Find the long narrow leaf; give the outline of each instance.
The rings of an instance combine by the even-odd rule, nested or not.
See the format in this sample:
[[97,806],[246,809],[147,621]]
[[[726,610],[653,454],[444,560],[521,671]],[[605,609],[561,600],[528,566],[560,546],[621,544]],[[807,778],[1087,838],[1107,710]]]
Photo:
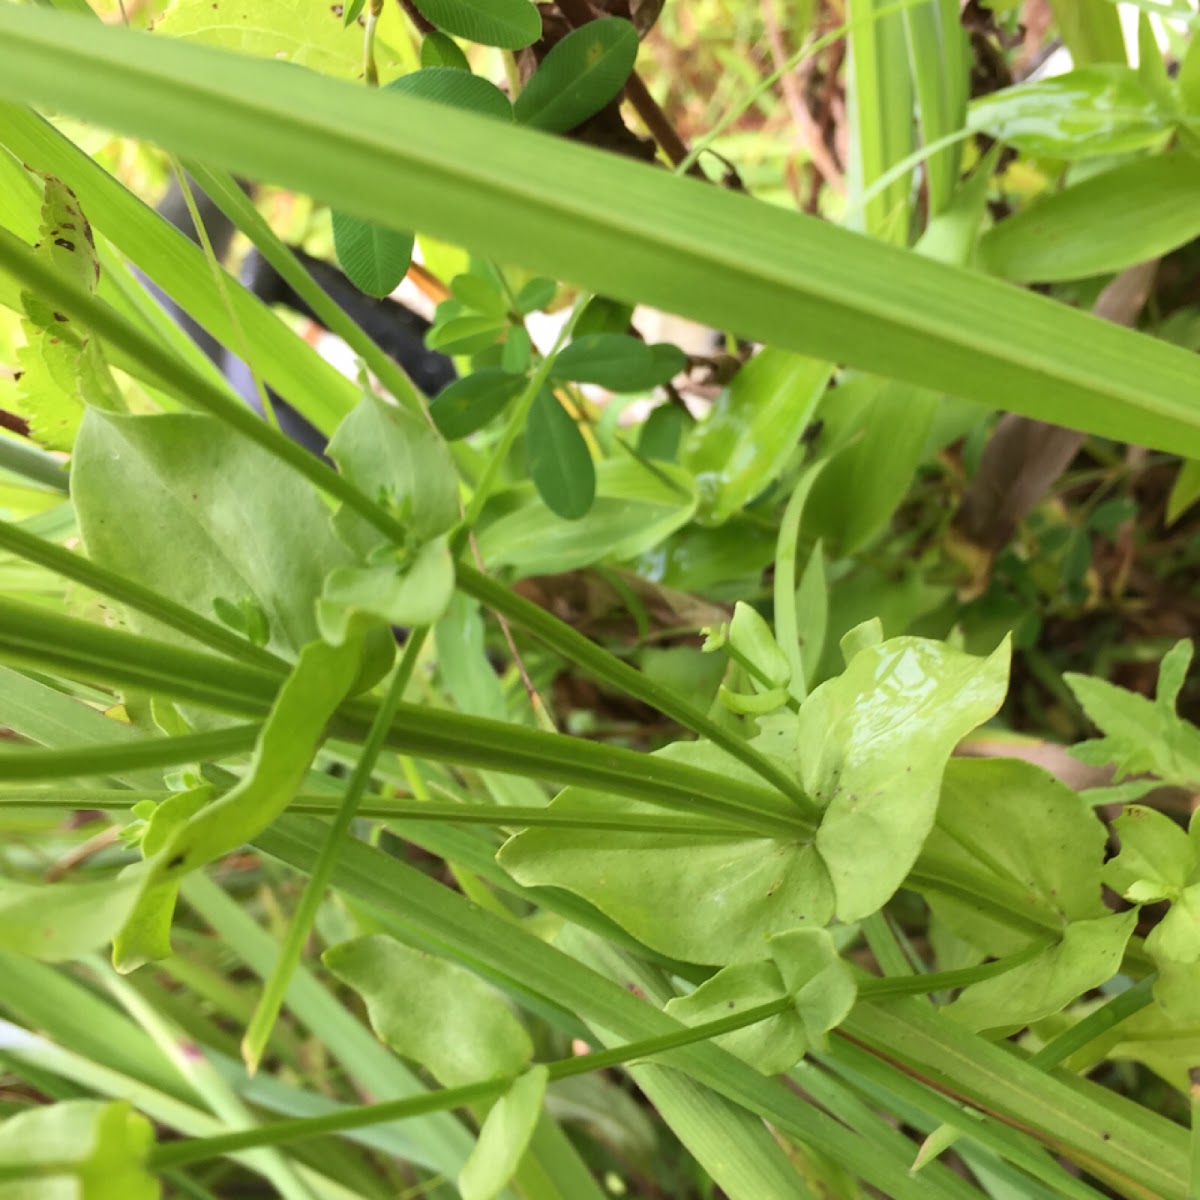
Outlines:
[[0,95],[56,107],[168,145],[178,152],[308,192],[349,212],[396,227],[417,228],[499,258],[566,277],[613,296],[650,303],[763,340],[1103,435],[1200,456],[1200,368],[1193,356],[999,283],[867,241],[835,227],[583,147],[400,96],[374,93],[269,61],[257,61],[28,7],[0,6]]

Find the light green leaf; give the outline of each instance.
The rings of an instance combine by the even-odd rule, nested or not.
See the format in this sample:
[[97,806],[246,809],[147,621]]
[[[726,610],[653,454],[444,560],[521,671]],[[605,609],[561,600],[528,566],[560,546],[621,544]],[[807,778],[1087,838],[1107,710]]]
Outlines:
[[1191,965],[1200,961],[1200,882],[1182,889],[1173,899],[1169,910],[1146,939],[1146,949],[1158,963],[1169,962]]
[[524,315],[547,308],[553,302],[559,286],[555,280],[542,277],[536,277],[523,284],[515,299],[515,307],[517,312]]
[[1138,159],[1093,176],[1003,220],[984,235],[980,243],[981,264],[994,274],[1021,282],[1055,282],[1114,272],[1163,254],[1200,235],[1200,212],[1194,200],[1200,188],[1200,160],[1181,151],[1146,159]]
[[41,329],[27,323],[27,342],[16,351],[17,368],[21,373],[15,389],[15,412],[28,422],[32,439],[45,449],[68,452],[72,449],[85,409],[78,388],[78,367],[82,346],[56,323]]
[[839,648],[844,664],[848,666],[861,651],[882,645],[884,638],[884,628],[880,618],[874,617],[849,629],[839,640]]
[[684,444],[682,464],[695,475],[701,496],[700,519],[717,525],[733,516],[772,482],[794,452],[797,442],[811,420],[831,374],[830,364],[768,347],[742,367],[728,389],[720,397],[708,416],[694,429]]
[[372,1026],[379,1037],[401,1055],[424,1065],[446,1088],[524,1071],[534,1051],[528,1034],[497,992],[462,967],[409,947],[385,935],[369,935],[334,945],[321,956],[331,972],[363,997]]
[[137,880],[122,878],[97,882],[67,883],[33,886],[5,882],[0,885],[0,950],[52,962],[78,959],[107,945],[133,908],[138,892]]
[[1160,102],[1167,104],[1171,102],[1172,84],[1162,50],[1159,45],[1155,28],[1146,10],[1142,8],[1138,13],[1137,44],[1137,70],[1139,78],[1148,91],[1160,98]]
[[470,71],[470,66],[465,54],[453,39],[435,29],[424,37],[420,49],[420,63],[422,68],[441,67]]
[[1039,956],[997,977],[972,984],[945,1010],[949,1016],[978,1031],[1020,1027],[1060,1011],[1084,993],[1110,980],[1120,970],[1123,953],[1137,922],[1137,910],[1074,922],[1067,926],[1060,941],[1047,948]]
[[[321,0],[275,0],[267,6],[252,0],[220,0],[216,6],[209,0],[174,0],[154,25],[155,35],[213,46],[270,59],[294,63],[322,74],[360,80],[363,66],[363,32],[356,24],[345,26],[340,6]],[[377,38],[375,55],[387,66],[395,65],[396,55]]]
[[410,264],[414,241],[412,233],[397,232],[334,210],[331,214],[334,245],[339,265],[358,289],[369,295],[380,298],[390,295],[406,276]]
[[426,348],[450,355],[468,356],[485,350],[498,340],[505,328],[504,323],[493,317],[470,315],[437,322],[425,337]]
[[532,341],[524,326],[513,325],[508,328],[501,350],[501,366],[503,371],[523,378],[532,363]]
[[[148,887],[141,886],[142,869],[134,867],[127,874],[138,883],[140,890],[135,906],[113,937],[113,965],[118,971],[127,972],[147,962],[163,959],[171,954],[170,930],[179,888],[179,880],[164,880]],[[160,803],[149,816],[141,841],[142,858],[148,860],[156,856],[178,829],[212,800],[214,791],[212,785],[205,784],[175,794]]]
[[1069,160],[1125,153],[1154,145],[1166,139],[1177,118],[1141,82],[1136,72],[1124,65],[1107,64],[1082,67],[1063,75],[1020,84],[983,97],[971,105],[968,122],[970,129],[987,133],[1030,154]]
[[[813,845],[798,841],[761,837],[544,829],[529,829],[506,842],[497,859],[522,885],[557,885],[586,898],[645,944],[684,961],[721,965],[759,961],[766,954],[768,937],[801,926],[824,926],[833,916],[834,896],[828,874]],[[618,814],[652,812],[651,806],[574,786],[561,792],[551,805],[551,810]],[[740,778],[750,778],[746,768],[705,742],[671,744],[656,753],[666,757]],[[774,739],[764,750],[776,749]]]
[[[977,872],[982,865],[1007,886],[1014,889],[1013,903],[1022,902],[1031,910],[1053,915],[1063,925],[1105,916],[1106,910],[1101,900],[1101,868],[1106,852],[1107,833],[1091,808],[1077,793],[1037,767],[1019,760],[954,758],[946,768],[937,823],[926,844],[926,861],[956,867],[972,864]],[[1028,935],[988,915],[986,907],[960,898],[951,899],[932,891],[928,901],[939,920],[977,948],[997,957],[1021,952],[1028,944]]]
[[1136,903],[1150,903],[1177,897],[1188,884],[1197,866],[1195,851],[1187,834],[1176,822],[1157,810],[1137,805],[1129,805],[1113,822],[1113,828],[1120,841],[1120,852],[1105,865],[1104,881],[1117,892]]
[[855,1004],[857,989],[853,973],[840,956],[829,932],[824,929],[795,929],[772,937],[768,944],[772,958],[779,971],[786,991],[792,997],[809,1043],[820,1049],[825,1045],[824,1034],[841,1023]]
[[527,382],[523,375],[510,373],[503,369],[491,367],[478,369],[446,386],[431,403],[430,413],[439,432],[449,441],[459,440],[484,427],[514,398],[526,388]]
[[[686,1025],[697,1025],[780,999],[788,994],[777,966],[768,960],[726,966],[689,994],[669,1001],[663,1010]],[[715,1043],[767,1075],[779,1074],[791,1069],[804,1055],[809,1042],[804,1026],[794,1010],[787,1011],[713,1039]]]
[[596,494],[594,502],[583,518],[567,521],[537,502],[528,483],[496,496],[493,509],[501,513],[484,526],[478,538],[480,553],[489,566],[510,566],[522,575],[558,573],[605,560],[622,561],[654,548],[662,539],[688,522],[696,509],[697,493],[691,477],[679,468],[660,463],[651,469],[632,458],[607,459],[595,466]]
[[[459,519],[457,472],[443,438],[422,419],[373,395],[366,395],[339,426],[327,449],[342,474],[363,492],[379,500],[405,524],[414,548],[448,531]],[[363,519],[342,506],[334,520],[339,537],[365,558],[386,542],[383,536]]]
[[477,43],[509,49],[519,49],[534,43],[541,35],[541,19],[537,10],[529,0],[414,0],[419,11],[442,31]]
[[834,883],[839,919],[852,922],[877,910],[903,882],[933,825],[944,766],[958,741],[997,711],[1006,692],[1009,651],[1007,640],[987,659],[975,658],[937,642],[904,636],[858,650],[842,675],[819,686],[800,706],[795,759],[803,789],[826,810],[815,843]]
[[788,660],[776,641],[768,623],[753,607],[742,601],[737,601],[729,627],[728,640],[737,660],[749,665],[751,677],[755,682],[756,688],[787,686],[791,673]]
[[[30,1108],[0,1123],[0,1164],[6,1178],[0,1184],[0,1200],[157,1200],[162,1192],[158,1181],[145,1165],[154,1141],[152,1125],[125,1101],[74,1100]],[[29,1175],[24,1179],[7,1176],[26,1167]]]
[[570,32],[550,50],[523,88],[514,106],[517,122],[553,133],[563,133],[575,128],[617,97],[633,69],[639,45],[637,32],[629,22],[615,17],[595,20]]
[[[34,441],[51,450],[71,451],[87,400],[112,407],[112,384],[99,351],[82,326],[37,297],[23,292],[20,297],[27,317],[21,322],[26,344],[16,352],[21,375],[16,388],[17,412],[28,421]],[[72,189],[52,175],[44,175],[37,254],[61,275],[94,295],[99,278],[100,267],[92,230]],[[86,395],[82,386],[86,375],[90,386]]]
[[[807,502],[804,515],[804,534],[826,540],[837,554],[848,555],[866,546],[891,520],[909,488],[916,470],[928,451],[929,432],[944,400],[938,393],[894,380],[850,375],[824,394],[817,413],[823,423],[819,449],[830,457]],[[994,167],[993,156],[988,156],[956,191],[947,207],[931,220],[915,248],[917,253],[957,267],[969,264],[975,249]],[[932,6],[904,16],[939,45],[938,33],[925,28]],[[933,89],[927,80],[915,79],[922,96]],[[934,158],[928,165],[930,191],[934,186]],[[923,125],[931,115],[922,113]]]
[[1149,771],[1171,785],[1192,786],[1200,782],[1200,730],[1175,714],[1175,699],[1192,655],[1192,643],[1179,641],[1162,660],[1157,698],[1154,702],[1134,693],[1089,676],[1065,672],[1064,679],[1090,719],[1106,736],[1074,746],[1071,753],[1082,761],[1096,765],[1114,764],[1117,777]]
[[519,1077],[508,1090],[493,1106],[486,1117],[474,1149],[458,1176],[458,1187],[463,1200],[492,1200],[509,1183],[529,1145],[539,1118],[546,1090],[548,1071],[544,1065],[536,1065]]
[[592,507],[596,489],[596,474],[589,449],[575,421],[566,411],[552,391],[544,387],[535,398],[530,411],[526,430],[529,475],[545,504],[555,516],[571,522],[584,517]]
[[[191,413],[128,418],[89,410],[79,434],[72,465],[72,494],[85,546],[91,559],[208,616],[217,596],[237,605],[248,596],[267,617],[270,650],[293,659],[303,645],[318,637],[314,606],[327,572],[352,560],[330,531],[327,510],[308,484],[274,457],[215,418]],[[185,639],[170,628],[131,612],[128,620],[139,632],[177,643]]]
[[[1157,961],[1158,975],[1153,990],[1155,1005],[1151,1012],[1161,1014],[1163,1025],[1151,1032],[1140,1053],[1120,1054],[1115,1048],[1111,1057],[1137,1057],[1146,1062],[1185,1091],[1188,1082],[1185,1068],[1200,1060],[1200,1039],[1195,1038],[1195,1029],[1200,1023],[1200,961],[1182,962],[1164,958]],[[1136,1040],[1136,1035],[1131,1032],[1131,1040]]]
[[551,369],[552,378],[597,385],[616,392],[632,392],[646,390],[667,382],[687,366],[686,355],[671,345],[651,346],[629,335],[621,333],[595,333],[576,338],[555,357]]
[[[860,434],[832,457],[815,483],[803,515],[804,535],[825,540],[834,554],[849,555],[862,548],[884,528],[903,499],[926,448],[928,435],[941,397],[906,383],[885,379],[863,380],[862,393],[855,394],[855,404],[866,401],[853,422]],[[833,388],[826,396],[818,415],[824,417],[825,404],[840,405],[842,388]]]
[[174,904],[177,887],[184,876],[233,851],[267,827],[287,808],[302,783],[324,735],[326,724],[359,676],[362,654],[361,640],[336,648],[316,640],[304,648],[292,673],[287,677],[260,732],[250,766],[239,782],[222,796],[191,813],[192,801],[177,800],[187,818],[172,825],[153,859],[121,877],[137,890],[137,901],[125,927],[118,936],[114,966],[126,973],[147,962],[147,956],[171,949],[164,925]]
[[323,638],[335,645],[341,645],[357,626],[356,617],[363,616],[398,626],[422,626],[431,624],[443,614],[454,592],[454,565],[445,536],[424,543],[412,556],[401,555],[394,561],[359,567],[341,567],[330,573],[317,606],[317,617]]
[[819,541],[809,557],[796,592],[795,604],[800,645],[800,655],[804,670],[804,682],[807,687],[813,683],[822,654],[828,616],[828,595],[823,544]]
[[1124,64],[1126,57],[1125,43],[1116,6],[1107,0],[1050,0],[1049,6],[1064,43],[1077,66],[1108,62]]
[[507,315],[508,308],[504,295],[488,280],[470,272],[457,275],[450,283],[451,294],[465,306],[483,314],[503,320]]
[[1200,460],[1188,459],[1181,464],[1167,501],[1166,524],[1171,525],[1200,498]]

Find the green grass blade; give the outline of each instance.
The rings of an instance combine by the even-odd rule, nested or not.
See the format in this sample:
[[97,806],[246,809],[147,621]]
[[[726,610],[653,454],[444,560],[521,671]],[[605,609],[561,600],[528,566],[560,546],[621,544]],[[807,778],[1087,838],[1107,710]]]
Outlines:
[[847,110],[850,149],[847,173],[848,200],[855,213],[855,221],[865,232],[897,245],[906,245],[909,233],[911,178],[906,175],[896,179],[859,209],[856,204],[863,192],[890,168],[908,156],[913,147],[912,118],[912,87],[905,44],[905,13],[878,14],[882,0],[855,0],[847,7],[851,23],[846,78]]
[[878,245],[811,219],[524,129],[502,127],[469,114],[429,106],[410,97],[383,95],[282,67],[30,8],[0,7],[0,94],[63,108],[129,133],[158,139],[179,153],[305,191],[358,215],[398,227],[417,228],[499,259],[575,280],[597,292],[655,305],[763,340],[1094,433],[1200,457],[1200,366],[1192,355],[1011,287]]
[[[47,122],[15,104],[0,104],[0,138],[20,160],[70,181],[90,222],[222,344],[235,347],[241,343],[202,250],[141,201]],[[225,278],[234,318],[255,350],[255,363],[268,383],[323,432],[330,433],[358,400],[357,388],[294,333],[271,310],[232,278]],[[94,34],[102,30],[100,23],[92,19],[82,24]]]

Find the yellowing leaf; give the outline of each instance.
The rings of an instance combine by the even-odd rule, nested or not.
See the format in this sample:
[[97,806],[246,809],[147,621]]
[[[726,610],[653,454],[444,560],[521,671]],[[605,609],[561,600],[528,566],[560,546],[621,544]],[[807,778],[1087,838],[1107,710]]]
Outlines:
[[[322,0],[273,0],[270,4],[253,0],[176,0],[154,25],[155,34],[294,63],[331,76],[354,79],[363,77],[363,29],[357,24],[344,26],[339,5]],[[375,56],[381,69],[397,67],[400,57],[377,38]]]

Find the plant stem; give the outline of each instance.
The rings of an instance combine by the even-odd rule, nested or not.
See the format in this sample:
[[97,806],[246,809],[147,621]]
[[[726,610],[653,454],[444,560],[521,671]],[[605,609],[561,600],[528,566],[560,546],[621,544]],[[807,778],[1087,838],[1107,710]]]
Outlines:
[[124,576],[111,571],[86,558],[29,533],[16,524],[0,520],[0,547],[119,602],[192,638],[211,649],[248,663],[282,673],[288,666],[283,660],[227,628]]
[[[157,1146],[150,1154],[148,1166],[157,1171],[207,1160],[242,1150],[351,1130],[431,1112],[457,1108],[504,1093],[517,1076],[505,1076],[459,1087],[383,1103],[351,1107],[316,1117],[285,1120],[242,1131]],[[789,996],[717,1020],[605,1050],[548,1063],[549,1080],[554,1081],[657,1055],[755,1024],[786,1012],[794,1004]]]
[[242,1041],[243,1057],[251,1074],[256,1071],[267,1043],[331,878],[337,858],[370,780],[398,706],[409,682],[423,643],[425,630],[414,632],[373,721],[320,854],[306,883],[274,967],[266,982]]

